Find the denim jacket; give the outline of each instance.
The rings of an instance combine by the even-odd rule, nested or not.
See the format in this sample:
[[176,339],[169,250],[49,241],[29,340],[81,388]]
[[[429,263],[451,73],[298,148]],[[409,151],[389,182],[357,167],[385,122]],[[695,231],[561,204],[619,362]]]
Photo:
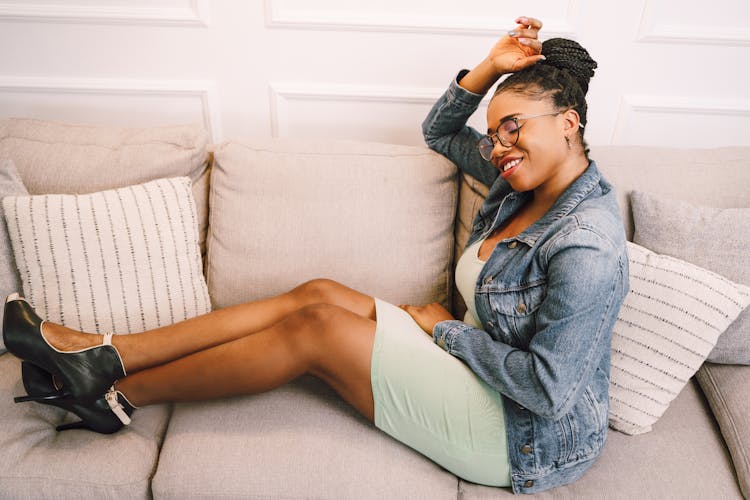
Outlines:
[[[608,427],[611,332],[629,285],[625,235],[614,191],[592,161],[582,175],[567,188],[545,215],[519,235],[500,241],[483,267],[475,287],[476,314],[484,329],[477,329],[459,320],[440,321],[433,330],[434,341],[448,352],[464,361],[481,379],[503,395],[512,486],[514,492],[533,493],[577,480],[593,463],[604,447]],[[481,134],[465,124],[483,97],[458,86],[463,71],[436,103],[422,125],[427,145],[453,161],[459,168],[491,188],[475,219],[467,246],[492,233],[531,197],[530,193],[514,192],[493,164],[482,159],[476,146]]]

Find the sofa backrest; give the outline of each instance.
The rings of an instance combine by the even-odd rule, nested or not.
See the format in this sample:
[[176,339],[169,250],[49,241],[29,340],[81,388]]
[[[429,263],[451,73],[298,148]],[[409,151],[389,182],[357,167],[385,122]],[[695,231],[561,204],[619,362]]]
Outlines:
[[424,147],[342,141],[310,141],[277,139],[225,143],[216,147],[211,179],[209,230],[206,270],[209,289],[214,306],[220,307],[279,294],[313,278],[330,278],[363,292],[391,302],[417,304],[435,301],[447,303],[452,277],[452,255],[457,186],[456,169],[448,160]]
[[181,126],[138,128],[125,128],[93,126],[29,119],[12,119],[0,119],[0,159],[9,159],[13,161],[23,182],[30,194],[82,194],[147,182],[158,178],[188,176],[192,181],[197,210],[202,249],[204,245],[207,222],[207,199],[209,176],[208,134],[199,126]]

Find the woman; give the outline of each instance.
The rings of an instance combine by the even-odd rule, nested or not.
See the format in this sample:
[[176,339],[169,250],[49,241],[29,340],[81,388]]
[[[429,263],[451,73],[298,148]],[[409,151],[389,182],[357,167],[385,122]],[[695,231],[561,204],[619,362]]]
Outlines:
[[[470,308],[465,322],[457,321],[439,304],[397,307],[328,280],[314,280],[277,297],[227,308],[145,333],[112,337],[83,333],[42,321],[25,300],[13,295],[6,300],[3,333],[7,349],[23,360],[23,381],[29,395],[16,400],[56,405],[78,414],[82,422],[59,429],[79,427],[111,433],[128,423],[135,408],[150,404],[222,397],[266,391],[307,373],[321,378],[375,425],[464,479],[491,486],[512,486],[515,492],[535,492],[577,479],[599,453],[606,437],[610,331],[628,284],[624,237],[612,191],[586,156],[581,130],[585,119],[584,92],[567,71],[537,64],[543,57],[537,35],[541,22],[521,17],[518,28],[500,40],[481,64],[452,84],[423,125],[428,144],[493,187],[476,220],[468,248],[459,265],[457,282]],[[502,74],[511,73],[489,105],[489,135],[484,137],[464,125],[483,95]]]

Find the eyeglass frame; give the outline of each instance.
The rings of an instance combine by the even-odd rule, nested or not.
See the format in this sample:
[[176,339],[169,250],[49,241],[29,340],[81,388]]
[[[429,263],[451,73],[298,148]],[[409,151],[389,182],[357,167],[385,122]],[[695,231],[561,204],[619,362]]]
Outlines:
[[[552,112],[528,116],[515,116],[507,118],[499,123],[493,134],[486,134],[482,137],[480,139],[477,144],[481,157],[487,161],[491,160],[492,151],[493,151],[498,141],[503,147],[508,148],[512,147],[517,143],[520,138],[520,130],[527,120],[540,117],[549,116],[555,116],[563,113],[569,109]],[[512,143],[508,143],[500,136],[499,132],[500,126],[512,120],[516,126],[516,138]],[[487,141],[489,140],[493,146],[490,148],[485,148],[488,152],[489,158],[485,157],[482,146],[483,142],[488,147]],[[585,126],[579,122],[579,126],[582,130]],[[518,120],[523,120],[525,122],[519,125]]]

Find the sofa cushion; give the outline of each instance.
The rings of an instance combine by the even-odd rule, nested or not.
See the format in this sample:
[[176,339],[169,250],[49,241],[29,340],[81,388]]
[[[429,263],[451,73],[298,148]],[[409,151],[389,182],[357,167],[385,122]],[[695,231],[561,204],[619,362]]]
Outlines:
[[721,208],[738,207],[750,207],[750,191],[747,187],[748,171],[750,167],[750,147],[729,147],[706,149],[672,148],[612,145],[591,147],[591,155],[603,175],[615,188],[628,237],[632,238],[634,229],[629,196],[632,191],[647,191],[661,197],[687,200],[697,204]]
[[[27,194],[26,189],[20,179],[12,161],[0,159],[0,298],[4,298],[11,293],[21,291],[21,284],[5,222],[2,200],[6,196]],[[0,336],[0,354],[6,352],[3,340]],[[0,325],[2,325],[4,310],[0,307]]]
[[377,499],[401,498],[438,500],[456,499],[456,477],[374,427],[339,398],[334,392],[312,377],[304,378],[268,393],[213,402],[176,404],[163,446],[158,469],[152,484],[154,497],[162,499],[211,498],[267,498],[306,499],[310,498]]
[[15,256],[22,279],[25,296],[44,319],[75,329],[93,333],[135,333],[170,324],[209,312],[210,304],[199,250],[195,207],[188,177],[178,177],[84,195],[68,195],[60,194],[8,197],[3,200]]
[[87,430],[70,430],[57,433],[55,427],[60,424],[76,421],[77,417],[56,407],[34,403],[14,404],[12,397],[25,394],[20,376],[21,362],[8,353],[0,357],[0,463],[0,498],[14,499],[27,498],[83,499],[96,498],[120,499],[151,498],[150,480],[157,465],[159,450],[168,421],[169,408],[163,404],[139,409],[131,425],[112,435],[103,435]]
[[[685,260],[720,274],[738,283],[750,286],[750,259],[747,252],[747,244],[750,240],[750,208],[727,208],[723,209],[694,205],[690,203],[656,196],[650,193],[636,191],[631,194],[631,202],[635,226],[633,241],[657,252]],[[708,358],[708,362],[750,365],[750,309],[748,307],[720,338]]]
[[208,132],[196,126],[180,126],[137,128],[125,128],[96,126],[39,120],[11,118],[0,120],[0,157],[13,160],[24,183],[31,194],[66,193],[87,193],[142,183],[159,178],[185,176],[191,179],[197,206],[202,247],[205,239],[207,221],[208,165]]
[[630,289],[622,305],[612,332],[612,344],[610,394],[610,426],[631,435],[648,432],[676,395],[700,367],[722,333],[750,302],[750,288],[735,283],[715,273],[678,259],[654,253],[634,243],[628,242]]
[[696,375],[698,381],[716,418],[732,458],[740,486],[746,498],[750,498],[750,397],[750,366],[729,366],[709,363],[705,363]]
[[257,142],[230,142],[217,147],[211,183],[207,273],[210,293],[215,306],[220,307],[279,294],[313,278],[330,278],[368,294],[396,303],[422,304],[435,301],[446,304],[452,276],[453,227],[456,204],[456,168],[447,160],[426,148],[355,142],[270,140]]
[[[611,430],[602,454],[589,471],[574,483],[535,494],[534,498],[549,500],[605,499],[611,500],[654,499],[743,499],[732,470],[731,461],[712,416],[696,384],[692,382],[685,387],[650,433],[631,437]],[[509,490],[486,487],[460,481],[458,498],[467,500],[511,498],[512,494]]]

